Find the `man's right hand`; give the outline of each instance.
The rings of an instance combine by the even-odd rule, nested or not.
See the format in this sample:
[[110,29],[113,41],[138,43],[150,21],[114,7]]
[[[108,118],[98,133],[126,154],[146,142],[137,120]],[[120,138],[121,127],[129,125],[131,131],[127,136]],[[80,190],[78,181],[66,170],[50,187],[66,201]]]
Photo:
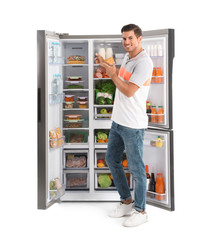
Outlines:
[[104,62],[104,60],[102,56],[97,53],[96,52],[96,56],[95,60],[96,64],[99,64]]

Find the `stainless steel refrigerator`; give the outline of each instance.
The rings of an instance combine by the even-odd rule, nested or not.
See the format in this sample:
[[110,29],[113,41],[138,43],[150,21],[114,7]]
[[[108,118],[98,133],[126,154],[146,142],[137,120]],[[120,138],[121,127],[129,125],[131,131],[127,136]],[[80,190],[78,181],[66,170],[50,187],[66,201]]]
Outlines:
[[[58,201],[119,201],[119,196],[117,192],[108,167],[105,161],[105,155],[107,148],[108,135],[111,124],[111,113],[113,106],[114,95],[100,89],[111,81],[94,61],[95,53],[100,51],[105,53],[109,49],[118,68],[119,68],[125,52],[122,46],[122,35],[71,35],[39,30],[37,34],[37,66],[38,88],[38,209],[45,209]],[[147,203],[162,208],[173,211],[174,207],[174,164],[172,106],[172,70],[174,54],[174,29],[164,29],[143,32],[142,46],[150,56],[153,62],[153,74],[147,104],[147,113],[149,120],[149,126],[145,133],[143,155],[144,163],[149,167],[149,174],[154,173],[155,181],[159,172],[163,178],[164,192],[147,191]],[[125,151],[121,159],[132,194],[134,190],[134,182],[126,164]],[[98,102],[98,96],[110,99],[110,101]]]

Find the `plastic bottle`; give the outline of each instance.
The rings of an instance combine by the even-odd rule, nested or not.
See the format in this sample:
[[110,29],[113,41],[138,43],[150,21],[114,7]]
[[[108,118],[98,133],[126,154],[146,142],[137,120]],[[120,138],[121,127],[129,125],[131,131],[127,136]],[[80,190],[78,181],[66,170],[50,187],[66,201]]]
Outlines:
[[158,51],[158,46],[155,44],[153,47],[153,56],[157,56],[158,54],[157,49]]
[[100,55],[104,58],[102,59],[105,59],[105,55],[106,55],[105,51],[104,44],[100,44],[99,53],[98,51],[99,55]]
[[[155,191],[157,193],[161,194],[165,193],[165,189],[163,181],[163,175],[162,173],[158,173],[156,178]],[[155,198],[158,200],[163,200],[164,198],[164,196],[162,195],[158,195],[156,194]]]
[[160,44],[158,44],[158,56],[163,56],[163,52],[162,45]]
[[158,116],[158,123],[164,123],[164,114],[163,116],[164,112],[163,106],[158,106],[158,114],[157,112]]
[[158,138],[156,142],[156,147],[160,147],[160,149],[163,145],[163,142],[161,138],[160,137],[159,135]]
[[147,102],[146,107],[146,112],[148,116],[148,120],[150,123],[151,119],[151,114],[150,116],[151,112],[151,104],[148,100]]
[[157,115],[156,106],[152,106],[151,115],[152,113],[151,118],[151,122],[153,123],[157,123]]
[[113,57],[113,51],[111,45],[112,44],[107,44],[106,52],[105,55],[106,59],[111,58],[109,57]]
[[147,189],[148,191],[148,187],[150,179],[151,178],[149,172],[149,166],[147,165],[145,165],[146,172],[147,182]]
[[60,74],[54,74],[51,86],[51,93],[53,94],[57,94],[61,93],[62,89],[62,85],[61,76]]
[[156,81],[156,67],[153,67],[153,70],[151,83],[155,83]]

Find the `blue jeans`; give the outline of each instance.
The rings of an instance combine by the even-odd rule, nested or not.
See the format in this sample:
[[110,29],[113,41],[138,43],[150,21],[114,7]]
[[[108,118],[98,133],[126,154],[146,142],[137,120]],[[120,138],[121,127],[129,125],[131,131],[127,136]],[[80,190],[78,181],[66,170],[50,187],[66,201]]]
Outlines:
[[144,211],[146,203],[146,172],[142,157],[143,157],[143,151],[144,129],[136,129],[125,127],[113,122],[112,125],[109,136],[107,153],[106,156],[106,161],[110,169],[113,179],[115,185],[120,196],[121,201],[127,200],[131,199],[131,195],[126,176],[123,167],[121,163],[121,159],[124,149],[126,152],[127,160],[128,164],[128,168],[135,182],[134,201],[134,208],[138,211]]

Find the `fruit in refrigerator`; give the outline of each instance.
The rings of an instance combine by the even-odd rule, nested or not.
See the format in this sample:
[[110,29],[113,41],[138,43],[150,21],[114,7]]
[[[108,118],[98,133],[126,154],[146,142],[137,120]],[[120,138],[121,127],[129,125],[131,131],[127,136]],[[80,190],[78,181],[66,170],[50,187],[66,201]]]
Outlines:
[[108,114],[107,109],[103,108],[104,109],[101,109],[100,113],[103,114],[107,114],[107,112]]
[[98,181],[98,182],[101,188],[107,188],[111,186],[112,182],[112,181],[109,175],[107,174],[101,174],[100,176],[99,174]]

